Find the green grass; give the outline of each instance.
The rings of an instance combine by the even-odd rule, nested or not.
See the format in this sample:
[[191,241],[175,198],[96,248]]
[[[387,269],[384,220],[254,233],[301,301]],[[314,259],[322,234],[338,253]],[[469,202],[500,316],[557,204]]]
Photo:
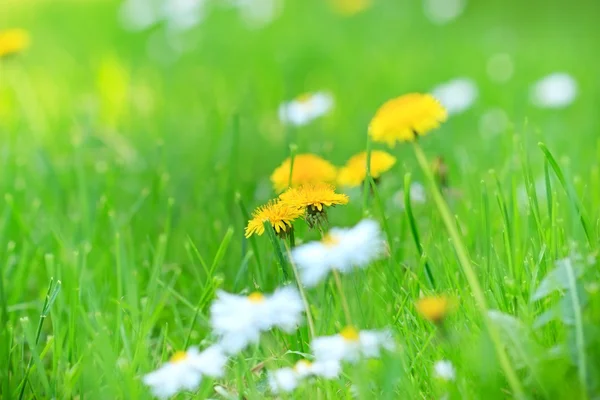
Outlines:
[[[334,15],[323,1],[287,1],[282,17],[261,30],[248,30],[233,11],[218,8],[199,26],[181,37],[190,50],[175,59],[161,49],[162,61],[147,55],[148,40],[156,44],[165,32],[159,27],[135,34],[119,28],[116,1],[54,2],[9,0],[0,4],[0,27],[23,27],[31,31],[33,45],[24,53],[0,63],[0,171],[0,395],[1,399],[150,398],[140,376],[156,368],[177,349],[212,343],[207,313],[216,289],[269,292],[286,282],[279,257],[267,235],[246,241],[243,234],[248,212],[272,197],[267,176],[289,155],[291,141],[299,152],[314,152],[341,166],[351,155],[365,149],[367,124],[379,105],[389,98],[412,91],[427,91],[438,83],[463,75],[477,80],[481,96],[473,108],[455,117],[420,142],[427,158],[444,155],[454,196],[446,195],[448,214],[429,192],[427,204],[413,204],[409,213],[394,207],[392,200],[410,172],[412,181],[427,182],[410,144],[391,150],[399,161],[363,205],[361,194],[329,213],[332,226],[352,226],[367,214],[382,222],[392,257],[342,279],[354,321],[360,328],[392,328],[400,350],[347,369],[339,380],[304,385],[289,398],[399,398],[513,398],[515,394],[496,355],[503,352],[527,398],[597,398],[600,394],[600,312],[598,252],[600,187],[597,99],[600,95],[596,30],[597,3],[584,0],[570,7],[552,2],[470,2],[465,14],[448,26],[433,26],[424,18],[419,2],[378,1],[368,12],[346,19]],[[199,391],[178,398],[224,398],[213,389],[219,385],[236,398],[267,398],[265,370],[253,371],[263,361],[267,370],[287,365],[308,349],[309,329],[303,325],[298,335],[265,334],[260,345],[231,360],[225,379],[204,381]],[[290,131],[277,121],[278,103],[304,91],[330,89],[337,100],[333,113],[307,126]],[[527,94],[531,83],[554,70],[570,72],[579,82],[580,95],[569,108],[553,111],[532,108]],[[318,335],[333,334],[344,325],[344,312],[333,280],[307,292]],[[451,294],[460,305],[440,329],[419,317],[413,304],[421,294]],[[499,52],[511,54],[516,69],[512,80],[502,85],[491,82],[486,73],[487,58]],[[490,107],[502,108],[510,118],[511,127],[493,138],[479,134],[479,118]],[[433,377],[432,366],[436,360],[451,359],[457,370],[456,382],[445,383]],[[575,254],[594,259],[556,267],[556,260]],[[305,241],[319,237],[298,222],[295,239]],[[483,291],[474,290],[464,264],[469,264]],[[501,346],[495,345],[487,325],[494,331]],[[431,289],[427,267],[435,280],[435,291]]]

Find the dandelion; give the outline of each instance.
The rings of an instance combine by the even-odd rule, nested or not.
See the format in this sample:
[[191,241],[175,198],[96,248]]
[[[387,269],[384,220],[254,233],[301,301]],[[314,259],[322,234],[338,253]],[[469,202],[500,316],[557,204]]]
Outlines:
[[260,333],[274,328],[278,328],[289,333],[296,329],[301,322],[303,306],[299,293],[292,287],[278,288],[272,295],[265,295],[256,291],[248,296],[235,295],[222,291],[217,291],[217,298],[211,305],[211,312],[210,323],[214,333],[220,338],[220,344],[227,353],[236,354],[250,344],[259,343]]
[[336,178],[337,172],[336,167],[322,158],[313,154],[299,154],[294,157],[293,164],[293,172],[292,170],[291,159],[287,158],[272,174],[270,178],[275,191],[278,193],[282,192],[289,187],[295,187],[309,183],[334,183]]
[[154,396],[161,398],[167,398],[172,396],[182,390],[195,390],[199,385],[203,376],[207,376],[217,378],[223,375],[227,358],[220,347],[215,345],[207,348],[203,352],[199,352],[197,348],[193,347],[186,352],[180,350],[174,354],[169,361],[157,370],[145,375],[143,381],[151,390]]
[[282,123],[297,126],[303,126],[328,113],[333,106],[333,99],[330,94],[323,92],[317,92],[315,93],[308,93],[301,95],[294,99],[281,105],[279,108],[279,117]]
[[30,38],[28,32],[22,29],[10,29],[8,30],[0,31],[0,58],[18,53],[22,51],[28,47],[30,42]]
[[341,361],[356,362],[361,358],[379,358],[382,349],[393,351],[395,348],[395,343],[391,334],[388,330],[366,330],[360,331],[350,325],[341,330],[340,333],[330,336],[318,337],[312,340],[311,347],[317,361]]
[[447,360],[439,360],[434,365],[434,372],[436,377],[442,380],[447,381],[451,381],[455,380],[456,374],[455,368],[451,362]]
[[[356,187],[361,185],[366,178],[367,152],[362,152],[355,155],[349,159],[345,166],[340,169],[338,175],[337,180],[339,185],[349,187]],[[396,164],[396,158],[387,152],[378,150],[372,150],[370,156],[370,175],[374,180],[378,180],[381,176],[384,173],[391,169]]]
[[341,369],[340,361],[334,360],[312,362],[305,360],[299,360],[292,369],[288,367],[279,369],[269,374],[269,385],[274,393],[283,392],[292,392],[299,384],[303,380],[310,377],[321,377],[327,379],[333,379],[339,376]]
[[575,99],[577,95],[577,84],[573,77],[566,73],[553,73],[535,83],[531,89],[531,99],[534,104],[541,108],[563,108],[571,104]]
[[322,241],[314,241],[298,246],[292,250],[292,258],[299,271],[302,283],[309,288],[316,285],[326,277],[330,271],[336,270],[343,273],[349,273],[354,268],[365,268],[372,262],[382,257],[385,253],[385,245],[379,225],[375,220],[365,219],[352,228],[332,228]]
[[248,239],[252,234],[262,235],[265,230],[264,225],[265,221],[269,223],[280,237],[285,237],[293,228],[292,222],[296,219],[303,215],[304,211],[303,209],[284,203],[277,201],[272,201],[267,204],[259,207],[252,213],[252,218],[248,223],[245,231],[245,235]]
[[437,324],[442,322],[449,312],[451,312],[454,307],[454,305],[448,297],[444,296],[431,296],[427,297],[424,297],[418,300],[416,304],[417,311],[426,319]]
[[432,90],[432,95],[437,98],[451,116],[453,114],[458,114],[463,112],[470,108],[478,97],[478,89],[476,84],[472,79],[466,78],[457,78],[446,83],[440,84]]
[[305,218],[310,228],[326,223],[327,219],[326,208],[338,205],[343,205],[348,203],[349,199],[347,195],[336,193],[333,185],[326,183],[318,183],[314,184],[305,184],[297,188],[290,188],[279,196],[280,202],[289,206],[306,210]]
[[372,120],[369,126],[369,134],[374,141],[387,143],[390,147],[394,146],[396,142],[415,141],[418,137],[426,134],[430,131],[436,128],[447,119],[447,113],[439,101],[429,94],[411,93],[396,98],[388,101],[379,108]]

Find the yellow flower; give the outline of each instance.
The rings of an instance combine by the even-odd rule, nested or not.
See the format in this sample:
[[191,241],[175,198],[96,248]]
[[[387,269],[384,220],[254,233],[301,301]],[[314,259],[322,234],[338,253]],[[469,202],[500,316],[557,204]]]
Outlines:
[[333,185],[325,183],[317,183],[315,184],[305,184],[297,188],[290,188],[279,196],[281,202],[297,208],[305,208],[311,211],[323,211],[325,207],[337,205],[343,205],[348,203],[349,199],[347,195],[336,193]]
[[424,318],[432,322],[437,323],[441,322],[445,318],[447,314],[453,310],[454,304],[447,296],[432,296],[430,297],[423,297],[416,302],[416,309]]
[[264,223],[269,222],[277,234],[284,236],[292,227],[292,222],[303,214],[305,210],[277,201],[272,201],[267,204],[257,208],[253,213],[252,218],[248,223],[245,232],[245,236],[249,237],[253,234],[261,235],[265,232]]
[[291,161],[288,157],[272,174],[270,179],[276,192],[280,193],[290,186],[296,187],[306,183],[317,183],[324,182],[331,183],[335,182],[337,172],[336,168],[332,164],[318,156],[311,154],[299,154],[295,156],[293,164],[293,172],[291,178],[291,186],[290,183],[290,177]]
[[357,14],[365,10],[371,6],[372,0],[329,0],[330,4],[334,11],[338,13],[345,16],[349,16]]
[[22,29],[11,29],[0,32],[0,58],[6,56],[19,52],[28,47],[30,40],[28,32]]
[[374,141],[387,143],[390,147],[394,146],[396,142],[413,141],[419,136],[424,135],[436,128],[447,119],[447,112],[441,104],[432,96],[428,94],[410,93],[388,101],[379,108],[372,120],[369,126],[369,134]]
[[[366,152],[362,152],[350,158],[344,167],[342,167],[339,171],[337,180],[339,185],[343,186],[352,187],[359,186],[366,179],[366,164],[367,156]],[[370,173],[373,178],[377,179],[385,172],[392,168],[396,162],[396,158],[387,152],[378,150],[373,150],[371,153],[370,164]]]

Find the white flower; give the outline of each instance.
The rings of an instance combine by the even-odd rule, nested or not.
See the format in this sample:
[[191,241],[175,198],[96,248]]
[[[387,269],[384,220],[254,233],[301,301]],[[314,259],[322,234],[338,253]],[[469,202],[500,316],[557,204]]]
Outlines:
[[199,386],[203,375],[214,377],[221,377],[224,373],[223,369],[227,361],[227,358],[220,347],[215,345],[207,348],[203,352],[199,353],[198,348],[192,347],[186,352],[181,351],[174,354],[171,359],[157,370],[145,375],[143,381],[151,390],[154,395],[160,398],[167,398],[182,390],[194,390]]
[[288,367],[279,369],[269,374],[269,384],[273,392],[290,392],[294,390],[303,379],[313,376],[322,377],[328,379],[332,379],[337,377],[341,370],[341,366],[338,360],[318,361],[313,363],[305,360],[299,360],[293,368]]
[[308,287],[315,286],[326,277],[329,272],[334,269],[344,273],[351,272],[352,268],[365,268],[373,261],[383,256],[385,248],[379,225],[375,220],[365,219],[352,228],[332,228],[322,241],[314,241],[297,247],[292,250],[292,258],[299,270],[302,283]]
[[352,327],[346,327],[340,333],[335,335],[315,338],[311,343],[311,347],[317,361],[342,361],[357,362],[361,357],[370,358],[376,358],[380,356],[381,349],[394,350],[395,346],[391,333],[386,330],[381,331],[369,330],[358,331]]
[[282,7],[282,4],[281,0],[229,0],[230,5],[236,8],[240,11],[242,18],[247,25],[252,28],[258,28],[267,25],[277,17]]
[[543,108],[562,108],[567,106],[575,100],[578,90],[576,81],[569,75],[565,73],[553,73],[542,79],[533,85],[530,93],[532,102],[537,106]]
[[279,118],[283,123],[298,126],[305,125],[317,118],[326,114],[333,106],[333,99],[330,94],[323,92],[317,92],[312,94],[304,94],[289,102],[282,104],[279,108]]
[[123,23],[126,28],[134,30],[143,30],[161,21],[165,22],[171,30],[185,30],[191,28],[199,23],[204,18],[206,4],[206,0],[125,0],[121,7],[120,12]]
[[446,360],[439,360],[434,365],[434,371],[436,377],[445,381],[451,381],[455,380],[456,372],[453,365],[450,361]]
[[424,0],[423,4],[425,15],[432,23],[442,25],[450,22],[455,19],[463,13],[466,4],[466,0]]
[[432,90],[432,95],[440,101],[441,103],[447,110],[450,115],[462,113],[472,106],[478,96],[478,90],[477,86],[473,80],[468,78],[457,78],[446,83],[439,85]]
[[[410,188],[410,195],[411,204],[424,204],[426,201],[426,189],[421,183],[417,182],[412,182]],[[396,206],[401,209],[405,209],[405,203],[404,198],[405,194],[404,190],[400,190],[393,195],[393,200]]]
[[300,324],[303,310],[303,305],[297,290],[291,287],[284,287],[276,290],[272,295],[266,296],[257,292],[253,293],[248,296],[243,296],[231,294],[221,291],[217,291],[217,299],[211,304],[211,325],[215,334],[220,337],[220,343],[225,351],[230,354],[234,354],[244,349],[247,345],[258,342],[262,331],[267,331],[276,327],[290,333]]

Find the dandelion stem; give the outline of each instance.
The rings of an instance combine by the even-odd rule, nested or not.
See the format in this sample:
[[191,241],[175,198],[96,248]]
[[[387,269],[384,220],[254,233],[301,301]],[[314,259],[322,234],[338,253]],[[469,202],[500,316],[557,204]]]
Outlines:
[[450,211],[438,188],[430,166],[424,153],[416,139],[413,143],[413,148],[418,162],[427,180],[435,202],[443,220],[456,252],[460,264],[474,296],[479,310],[483,318],[491,339],[493,342],[500,365],[513,392],[516,399],[524,399],[525,395],[516,373],[511,364],[507,354],[502,344],[499,333],[488,316],[488,308],[483,289],[471,264],[465,245],[463,243]]
[[305,310],[311,339],[315,337],[315,332],[314,323],[307,298],[302,284],[300,280],[299,274],[296,266],[292,258],[290,246],[285,242],[285,247],[287,252],[289,263],[293,271],[294,275],[299,291]]
[[347,299],[344,292],[342,283],[341,278],[339,272],[334,268],[332,271],[336,285],[341,297],[341,301],[343,310],[345,315],[346,323],[349,326],[353,326],[353,324]]

